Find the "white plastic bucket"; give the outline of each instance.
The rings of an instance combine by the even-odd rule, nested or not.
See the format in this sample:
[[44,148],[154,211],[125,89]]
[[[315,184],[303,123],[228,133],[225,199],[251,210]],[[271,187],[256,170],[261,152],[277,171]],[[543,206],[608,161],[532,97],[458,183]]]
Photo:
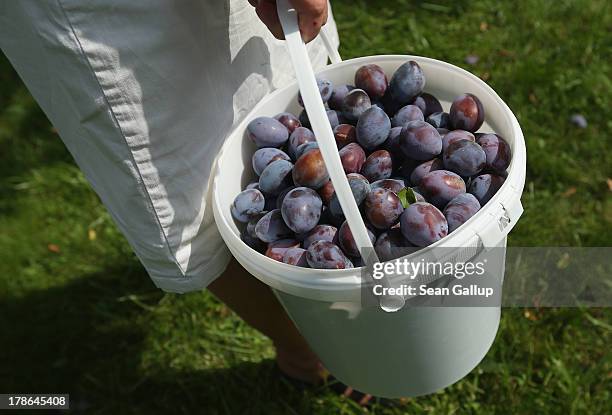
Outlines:
[[[397,313],[387,313],[375,307],[360,308],[361,292],[360,269],[334,270],[320,270],[290,266],[273,260],[252,250],[239,238],[239,231],[229,211],[234,198],[255,176],[251,167],[251,156],[256,149],[245,134],[247,123],[257,116],[271,116],[286,111],[297,114],[300,110],[296,102],[298,87],[292,84],[271,94],[262,100],[228,138],[218,159],[213,198],[215,220],[222,236],[233,255],[250,273],[271,287],[300,331],[328,369],[341,381],[361,391],[384,397],[418,396],[436,391],[457,381],[470,372],[483,358],[492,344],[499,324],[500,307],[437,307],[405,308]],[[486,119],[481,131],[493,131],[504,137],[512,148],[513,157],[506,181],[494,197],[473,217],[460,228],[442,240],[410,256],[415,259],[438,247],[460,247],[455,254],[466,259],[494,247],[505,247],[506,236],[523,212],[520,201],[525,179],[526,153],[524,140],[519,124],[510,109],[492,89],[477,77],[462,69],[441,61],[416,56],[385,55],[357,58],[330,65],[316,74],[337,84],[352,83],[355,71],[362,65],[375,63],[381,66],[389,76],[402,64],[409,60],[417,61],[427,77],[425,90],[440,99],[446,112],[455,96],[468,92],[479,97],[485,109]],[[504,249],[497,249],[502,253],[496,272],[503,279]]]

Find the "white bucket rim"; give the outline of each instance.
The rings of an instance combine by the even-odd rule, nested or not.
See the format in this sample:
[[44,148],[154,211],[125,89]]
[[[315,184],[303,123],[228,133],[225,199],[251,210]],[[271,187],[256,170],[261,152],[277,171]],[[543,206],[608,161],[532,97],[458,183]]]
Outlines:
[[[499,96],[486,82],[464,69],[440,60],[414,55],[373,55],[369,56],[353,58],[329,65],[316,72],[317,75],[347,67],[369,63],[395,63],[399,61],[415,60],[417,63],[435,65],[470,79],[484,89],[503,111],[503,116],[513,132],[512,151],[513,155],[505,182],[492,198],[471,218],[454,232],[433,244],[401,259],[411,259],[430,254],[432,250],[442,247],[457,248],[465,246],[468,241],[478,238],[478,229],[487,227],[496,219],[505,202],[511,204],[520,198],[524,186],[526,170],[526,151],[524,137],[516,116]],[[361,272],[362,267],[346,269],[316,269],[296,267],[269,258],[246,245],[232,229],[229,220],[233,221],[233,218],[227,218],[216,195],[219,190],[219,177],[222,167],[223,153],[227,144],[224,144],[218,157],[214,175],[213,188],[213,207],[215,219],[221,235],[228,246],[243,246],[242,254],[232,250],[235,255],[246,259],[246,254],[255,256],[272,270],[271,274],[284,276],[277,281],[277,287],[288,285],[301,288],[329,291],[342,291],[360,289],[362,282],[358,276]],[[294,82],[267,95],[253,108],[241,123],[237,125],[228,138],[245,129],[252,118],[251,114],[255,113],[269,101],[291,89],[297,91],[297,83]]]

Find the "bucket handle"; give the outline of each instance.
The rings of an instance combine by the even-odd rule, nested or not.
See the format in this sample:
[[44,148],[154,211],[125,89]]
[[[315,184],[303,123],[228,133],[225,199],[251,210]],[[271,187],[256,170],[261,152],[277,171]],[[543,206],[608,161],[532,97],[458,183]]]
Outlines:
[[[319,91],[312,66],[299,30],[297,13],[288,0],[277,0],[277,9],[289,53],[293,64],[296,77],[306,111],[331,180],[354,239],[365,264],[371,269],[371,264],[379,261],[358,208],[342,166],[335,140]],[[402,308],[405,302],[402,296],[389,296],[380,297],[380,307],[386,311],[396,311]],[[332,52],[333,48],[327,32],[323,31],[322,38],[332,61],[340,59],[339,54]],[[384,288],[391,288],[389,278],[383,278],[378,281]]]
[[342,62],[342,59],[336,47],[334,47],[332,40],[332,36],[330,32],[329,26],[326,24],[321,28],[319,36],[320,36],[322,40],[328,54],[330,60],[332,64],[334,64]]

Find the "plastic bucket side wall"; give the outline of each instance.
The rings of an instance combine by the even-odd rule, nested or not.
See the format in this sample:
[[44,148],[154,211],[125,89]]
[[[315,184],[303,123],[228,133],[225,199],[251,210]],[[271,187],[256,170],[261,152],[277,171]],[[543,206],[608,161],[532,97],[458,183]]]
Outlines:
[[500,309],[495,307],[487,308],[414,308],[404,309],[396,313],[386,313],[380,309],[370,308],[362,312],[358,318],[352,320],[347,317],[350,311],[330,309],[330,304],[293,296],[279,291],[277,295],[286,309],[291,311],[292,318],[328,370],[338,379],[358,390],[378,396],[390,398],[410,397],[429,394],[446,387],[463,378],[481,361],[493,343],[500,320]]
[[[376,307],[359,308],[357,303],[324,302],[301,298],[275,290],[277,296],[294,322],[328,370],[341,381],[361,391],[390,398],[425,395],[449,386],[467,375],[484,357],[493,343],[498,329],[501,311],[500,307],[419,307],[405,308],[396,313],[387,313]],[[480,254],[488,261],[487,272],[503,278],[505,263],[505,249],[496,249]],[[505,248],[506,238],[498,246]]]

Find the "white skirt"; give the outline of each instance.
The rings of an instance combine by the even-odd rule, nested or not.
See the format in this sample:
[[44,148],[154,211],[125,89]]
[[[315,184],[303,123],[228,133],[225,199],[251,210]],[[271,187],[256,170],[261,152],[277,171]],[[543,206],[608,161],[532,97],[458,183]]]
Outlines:
[[[184,1],[150,0],[129,1],[113,0],[21,0],[0,2],[0,46],[58,132],[79,166],[127,239],[157,287],[171,292],[185,292],[204,288],[224,271],[230,259],[230,254],[217,230],[212,213],[210,180],[216,157],[227,135],[265,95],[293,80],[293,71],[284,43],[273,38],[246,0],[194,0]],[[308,45],[314,67],[326,66],[327,58],[322,42],[318,39]],[[331,14],[328,24],[338,40]]]

